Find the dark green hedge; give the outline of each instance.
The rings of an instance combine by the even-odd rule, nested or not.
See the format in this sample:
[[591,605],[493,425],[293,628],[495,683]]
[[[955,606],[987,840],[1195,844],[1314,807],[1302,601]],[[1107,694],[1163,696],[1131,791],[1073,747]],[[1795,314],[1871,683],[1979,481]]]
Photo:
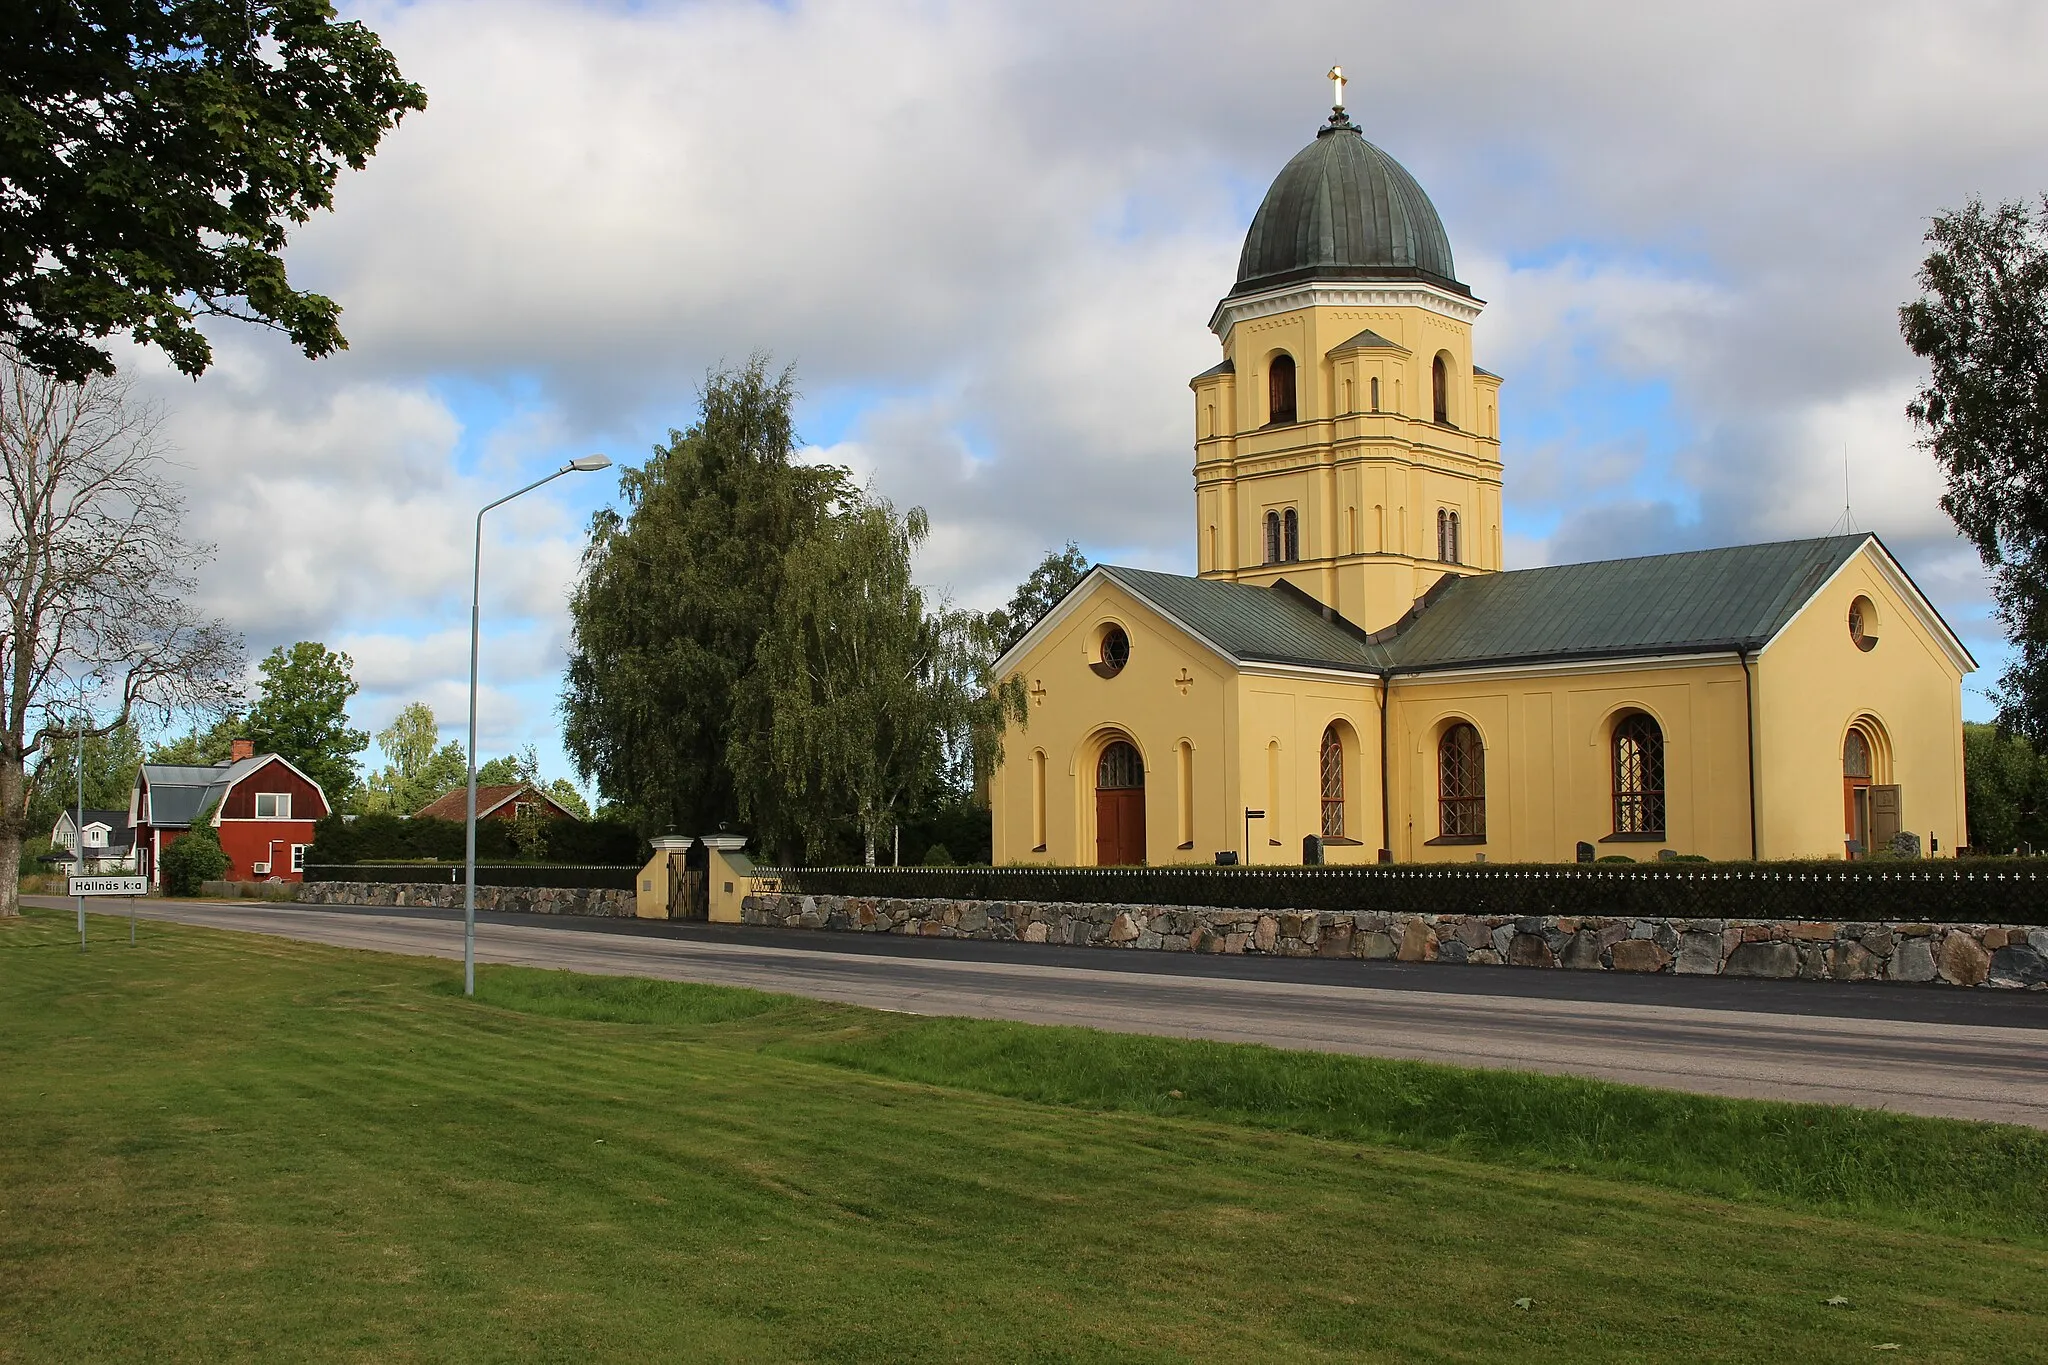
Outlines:
[[1217,908],[1539,916],[1545,915],[2048,924],[2048,860],[1951,860],[1735,864],[1374,866],[1370,867],[950,868],[841,867],[763,870],[794,892],[870,897],[1210,906]]
[[[426,859],[457,862],[464,858],[465,825],[460,821],[375,814],[349,820],[337,815],[319,821],[307,861],[323,864],[339,864],[381,860]],[[578,865],[643,863],[649,850],[632,827],[618,822],[558,820],[549,823],[546,861]],[[518,855],[510,840],[510,822],[488,820],[477,823],[477,857],[495,862],[512,860]]]
[[[488,864],[478,863],[476,884],[483,886],[635,890],[637,866],[582,866],[532,863]],[[438,883],[461,885],[464,869],[462,864],[310,864],[305,867],[304,878],[310,882]]]

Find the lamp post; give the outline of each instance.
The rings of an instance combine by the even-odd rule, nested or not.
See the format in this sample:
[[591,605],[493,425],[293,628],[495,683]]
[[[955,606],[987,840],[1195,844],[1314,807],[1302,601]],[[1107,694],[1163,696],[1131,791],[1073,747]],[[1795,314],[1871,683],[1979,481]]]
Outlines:
[[610,467],[611,461],[601,453],[576,458],[550,474],[485,505],[477,512],[474,545],[468,707],[467,786],[465,842],[464,942],[464,996],[474,995],[474,929],[476,850],[477,762],[477,711],[480,599],[481,533],[485,513],[569,472],[598,472]]

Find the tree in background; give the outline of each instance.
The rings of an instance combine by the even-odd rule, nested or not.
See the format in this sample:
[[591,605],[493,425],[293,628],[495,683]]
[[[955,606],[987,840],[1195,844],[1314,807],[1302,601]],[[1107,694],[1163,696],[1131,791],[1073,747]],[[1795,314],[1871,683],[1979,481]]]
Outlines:
[[547,784],[543,789],[548,795],[578,819],[588,821],[591,817],[591,812],[588,804],[579,789],[566,778],[556,778]]
[[48,834],[60,812],[76,805],[78,784],[77,760],[82,747],[84,803],[87,808],[127,809],[143,754],[138,730],[131,722],[101,734],[87,734],[81,745],[74,735],[56,735],[46,745],[34,772],[28,819],[29,831]]
[[170,894],[184,896],[199,895],[204,882],[222,877],[233,864],[221,845],[213,820],[218,805],[210,805],[193,818],[190,828],[176,837],[162,855],[161,870],[164,885]]
[[1974,853],[2009,854],[2024,844],[2037,851],[2048,849],[2048,761],[2022,736],[2004,732],[1992,724],[1965,723],[1964,728],[1966,799],[1969,844]]
[[1022,718],[1021,686],[992,687],[986,675],[994,637],[985,617],[930,606],[911,578],[911,556],[930,528],[922,508],[899,518],[886,500],[852,497],[785,551],[777,609],[761,640],[754,669],[740,683],[740,715],[756,722],[735,724],[728,749],[744,816],[754,821],[767,847],[798,839],[811,857],[830,844],[836,826],[852,823],[869,865],[894,824],[907,812],[974,784],[974,776],[996,760],[1005,705]]
[[[183,502],[156,449],[154,414],[131,405],[123,382],[98,376],[82,384],[57,383],[0,349],[0,609],[0,890],[0,918],[18,915],[18,878],[23,838],[30,830],[31,768],[49,743],[82,726],[87,737],[107,735],[146,716],[167,721],[172,713],[219,714],[231,704],[242,663],[241,642],[221,623],[193,611],[194,573],[210,552],[183,539]],[[0,254],[13,248],[0,231]]]
[[260,679],[257,700],[246,718],[246,730],[258,753],[276,752],[320,784],[332,804],[339,809],[353,803],[359,779],[354,756],[368,747],[370,735],[348,725],[347,704],[359,689],[351,674],[353,661],[347,654],[331,651],[319,642],[301,641],[288,648],[276,646],[259,665]]
[[1960,211],[1937,215],[1925,238],[1933,247],[1916,277],[1924,295],[1900,309],[1902,333],[1910,348],[1929,363],[1930,376],[1907,409],[1948,478],[1941,504],[1990,569],[1997,615],[2017,654],[1997,685],[2001,724],[2029,738],[2037,749],[2048,745],[2048,196],[2036,210],[2012,201],[1991,210],[1974,198]]
[[478,786],[516,785],[521,784],[538,785],[540,780],[537,750],[530,744],[518,753],[489,760],[478,767]]
[[1062,551],[1049,551],[1018,589],[1006,607],[989,613],[989,624],[995,635],[998,657],[1014,646],[1070,592],[1079,584],[1091,566],[1074,541],[1069,541]]
[[643,467],[620,473],[625,513],[606,508],[593,517],[580,580],[571,597],[572,647],[562,706],[565,745],[585,780],[593,780],[606,799],[635,812],[643,827],[703,831],[740,818],[738,789],[727,751],[736,726],[760,727],[763,716],[739,714],[739,684],[753,667],[760,639],[775,617],[789,547],[802,541],[852,492],[844,469],[796,464],[790,411],[794,393],[790,371],[772,373],[758,355],[741,368],[712,374],[701,391],[699,420],[686,432],[673,432]]
[[375,741],[388,762],[370,778],[362,802],[365,812],[410,815],[467,780],[467,761],[462,744],[455,741],[440,743],[438,722],[426,702],[412,702],[402,709],[385,729],[376,734]]
[[336,302],[290,286],[282,255],[289,227],[328,207],[341,166],[359,170],[403,113],[425,108],[425,93],[404,79],[374,33],[358,22],[338,22],[325,0],[152,0],[148,3],[71,0],[12,6],[0,33],[0,185],[0,337],[40,372],[70,380],[114,370],[110,355],[92,342],[120,331],[163,350],[180,371],[197,377],[212,358],[196,316],[230,317],[281,330],[310,358],[344,347]]
[[186,735],[151,745],[147,758],[148,763],[193,766],[212,766],[230,760],[233,740],[246,736],[246,721],[243,711],[233,709],[203,731],[195,725]]

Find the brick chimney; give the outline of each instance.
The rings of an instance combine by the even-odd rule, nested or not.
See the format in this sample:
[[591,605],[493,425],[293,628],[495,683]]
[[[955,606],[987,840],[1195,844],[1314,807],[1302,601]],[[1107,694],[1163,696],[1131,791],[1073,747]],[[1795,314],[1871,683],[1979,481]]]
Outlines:
[[252,740],[244,738],[235,738],[231,744],[230,762],[237,762],[254,757],[254,748]]

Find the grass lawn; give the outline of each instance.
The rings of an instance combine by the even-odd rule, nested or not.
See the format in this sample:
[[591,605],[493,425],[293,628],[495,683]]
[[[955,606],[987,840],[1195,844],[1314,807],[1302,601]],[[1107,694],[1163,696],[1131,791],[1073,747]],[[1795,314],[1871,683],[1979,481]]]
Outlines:
[[2043,1360],[2048,1350],[2048,1135],[1986,1126],[1666,1095],[1589,1082],[958,1020],[927,1020],[742,991],[484,968],[477,1003],[459,997],[459,965],[152,924],[131,950],[122,923],[104,919],[82,958],[62,912],[34,911],[0,938],[0,1360],[643,1359],[708,1361]]

